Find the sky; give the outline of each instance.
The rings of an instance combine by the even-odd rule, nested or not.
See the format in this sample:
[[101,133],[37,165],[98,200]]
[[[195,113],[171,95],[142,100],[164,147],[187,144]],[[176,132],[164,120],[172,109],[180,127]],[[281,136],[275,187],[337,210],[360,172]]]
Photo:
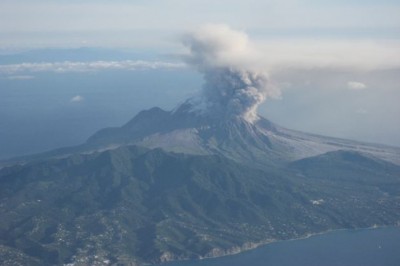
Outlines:
[[55,1],[45,0],[1,0],[0,5],[0,37],[2,47],[28,46],[93,46],[150,47],[157,48],[177,46],[173,36],[205,23],[225,23],[238,30],[244,30],[261,38],[281,37],[330,37],[355,38],[359,37],[370,38],[397,38],[400,30],[400,6],[399,1],[381,0],[348,1],[306,0],[250,0],[246,1],[236,0],[114,0],[93,0],[73,1],[59,0]]
[[[340,0],[336,1],[314,0],[212,0],[62,0],[1,0],[0,5],[0,55],[40,48],[64,48],[95,47],[136,51],[138,60],[129,59],[80,61],[0,63],[0,79],[29,81],[39,73],[75,73],[118,70],[171,69],[178,71],[186,67],[180,58],[188,51],[182,43],[182,36],[205,25],[223,25],[246,35],[251,52],[238,59],[267,73],[272,83],[280,92],[280,97],[272,97],[259,107],[259,112],[277,123],[290,128],[321,134],[400,146],[400,103],[400,1],[390,0]],[[88,99],[77,94],[70,97],[72,102],[84,104]],[[140,53],[158,55],[156,60],[140,59]],[[202,87],[196,77],[193,81],[193,87]]]

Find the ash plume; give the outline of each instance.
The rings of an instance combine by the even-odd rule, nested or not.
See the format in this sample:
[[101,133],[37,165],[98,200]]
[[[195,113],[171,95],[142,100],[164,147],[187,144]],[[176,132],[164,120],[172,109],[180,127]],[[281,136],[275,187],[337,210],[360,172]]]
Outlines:
[[203,74],[205,82],[203,86],[202,95],[202,104],[205,108],[206,112],[215,117],[224,118],[240,117],[250,122],[257,120],[257,108],[267,97],[279,95],[279,91],[270,84],[267,74],[264,72],[255,70],[252,66],[250,58],[254,58],[255,52],[251,47],[247,35],[239,31],[235,31],[224,25],[208,25],[202,27],[196,31],[186,35],[183,42],[190,52],[185,58],[186,62],[194,67]]

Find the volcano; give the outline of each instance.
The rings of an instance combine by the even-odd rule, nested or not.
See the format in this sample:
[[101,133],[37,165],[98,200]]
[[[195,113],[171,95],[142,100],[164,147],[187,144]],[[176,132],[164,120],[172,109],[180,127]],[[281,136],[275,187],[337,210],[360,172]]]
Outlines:
[[200,109],[197,99],[189,99],[171,111],[166,111],[156,107],[141,112],[126,124],[120,127],[102,129],[89,138],[85,144],[69,149],[62,149],[43,156],[60,156],[78,151],[87,153],[105,150],[127,145],[135,145],[152,149],[159,148],[169,152],[183,153],[194,155],[219,155],[237,161],[261,167],[273,164],[283,165],[289,162],[323,154],[332,151],[354,151],[370,157],[384,160],[399,165],[400,161],[400,148],[322,136],[297,131],[284,128],[260,116],[254,122],[250,122],[239,116],[227,118],[214,117]]
[[256,109],[268,97],[275,97],[278,93],[271,84],[267,74],[253,69],[245,60],[250,52],[246,34],[221,25],[207,27],[187,37],[185,41],[189,53],[184,60],[204,75],[205,82],[200,96],[187,100],[171,111],[154,108],[141,112],[122,127],[101,129],[81,145],[1,162],[0,179],[0,265],[149,265],[175,260],[200,259],[233,254],[278,240],[293,239],[337,229],[400,225],[400,148],[321,136],[285,129],[258,115]]
[[154,108],[141,112],[122,127],[101,129],[81,145],[8,161],[0,171],[0,251],[1,265],[32,265],[104,265],[120,263],[130,265],[154,264],[173,260],[205,258],[232,254],[277,240],[297,238],[334,229],[395,225],[400,224],[400,152],[398,148],[314,135],[283,128],[260,116],[251,122],[239,116],[215,117],[204,111],[193,98],[171,111]]

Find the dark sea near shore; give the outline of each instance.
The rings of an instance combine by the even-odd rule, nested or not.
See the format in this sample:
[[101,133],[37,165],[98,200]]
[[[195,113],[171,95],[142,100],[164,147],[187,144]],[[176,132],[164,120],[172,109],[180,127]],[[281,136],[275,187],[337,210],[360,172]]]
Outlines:
[[257,266],[358,266],[396,266],[400,265],[400,227],[386,227],[384,228],[348,230],[340,230],[313,236],[304,239],[276,242],[248,251],[239,254],[217,258],[192,261],[186,261],[163,264],[165,266],[242,266],[246,265]]

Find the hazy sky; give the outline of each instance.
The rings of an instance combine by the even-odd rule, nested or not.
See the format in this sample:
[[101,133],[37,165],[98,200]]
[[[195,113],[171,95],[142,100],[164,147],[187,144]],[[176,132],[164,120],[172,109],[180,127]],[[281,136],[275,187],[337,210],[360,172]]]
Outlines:
[[[384,143],[400,145],[400,104],[400,0],[340,0],[336,1],[312,0],[200,0],[56,0],[0,0],[0,51],[49,47],[104,47],[151,51],[162,54],[178,54],[186,51],[180,40],[182,34],[205,24],[224,24],[247,35],[254,53],[248,54],[247,63],[256,65],[269,73],[272,81],[282,92],[281,99],[271,99],[259,109],[261,113],[286,126],[318,133]],[[102,67],[114,69],[123,66],[137,66],[137,62],[95,62],[91,63],[71,62],[61,62],[56,66],[70,70],[74,67],[82,69]],[[13,77],[30,78],[32,73],[18,73],[20,66],[9,66],[0,66],[0,71],[14,71]],[[36,65],[23,65],[22,67],[45,71],[54,66],[43,63]]]
[[173,35],[205,23],[228,23],[231,27],[264,37],[278,36],[291,37],[311,37],[316,36],[350,38],[397,38],[400,30],[400,2],[393,0],[350,0],[346,1],[310,0],[217,0],[89,0],[59,0],[55,1],[45,0],[1,0],[0,5],[0,38],[2,47],[27,46],[33,45],[38,46],[121,46],[128,47],[141,46],[162,47],[168,45],[176,45]]

